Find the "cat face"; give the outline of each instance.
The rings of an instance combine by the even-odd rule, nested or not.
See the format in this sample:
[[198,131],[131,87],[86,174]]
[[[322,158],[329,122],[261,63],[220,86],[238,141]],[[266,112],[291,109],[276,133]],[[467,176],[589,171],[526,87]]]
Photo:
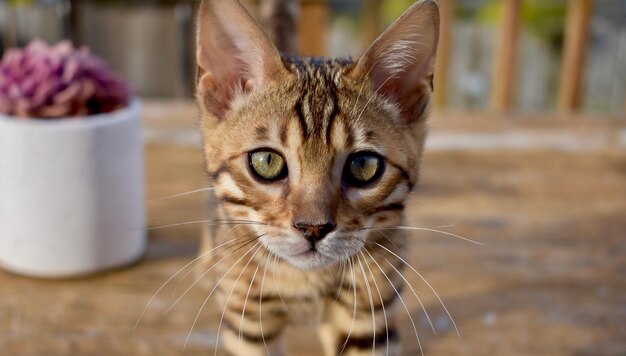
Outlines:
[[401,221],[404,201],[416,182],[425,133],[424,123],[429,101],[438,26],[436,5],[428,1],[414,6],[375,42],[358,61],[317,59],[282,59],[267,38],[237,1],[215,0],[201,4],[198,44],[199,81],[198,98],[202,112],[202,123],[207,169],[212,178],[222,213],[229,219],[251,220],[260,223],[251,225],[265,248],[299,268],[305,269],[318,268],[346,260],[381,233],[373,232],[372,227],[398,225]]

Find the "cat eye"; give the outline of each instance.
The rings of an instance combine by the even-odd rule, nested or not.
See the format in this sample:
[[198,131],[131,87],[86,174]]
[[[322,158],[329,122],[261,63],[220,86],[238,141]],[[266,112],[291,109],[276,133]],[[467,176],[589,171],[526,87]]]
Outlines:
[[264,149],[253,152],[249,154],[249,165],[252,173],[258,178],[263,181],[274,181],[282,179],[287,176],[287,167],[282,156],[273,150]]
[[384,171],[385,166],[384,163],[384,159],[378,154],[371,152],[359,152],[349,156],[346,165],[344,169],[343,178],[344,181],[352,186],[361,187],[365,186],[373,182],[381,176]]

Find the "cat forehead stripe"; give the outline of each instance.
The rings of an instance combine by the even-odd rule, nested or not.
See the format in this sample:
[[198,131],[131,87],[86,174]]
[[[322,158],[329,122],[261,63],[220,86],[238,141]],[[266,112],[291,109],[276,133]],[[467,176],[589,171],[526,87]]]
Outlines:
[[312,135],[320,137],[325,136],[327,145],[330,143],[332,124],[335,118],[339,114],[338,91],[342,73],[353,64],[352,59],[338,59],[316,58],[291,58],[285,59],[286,66],[298,76],[299,91],[302,93],[295,104],[294,108],[301,127],[303,138],[307,139]]

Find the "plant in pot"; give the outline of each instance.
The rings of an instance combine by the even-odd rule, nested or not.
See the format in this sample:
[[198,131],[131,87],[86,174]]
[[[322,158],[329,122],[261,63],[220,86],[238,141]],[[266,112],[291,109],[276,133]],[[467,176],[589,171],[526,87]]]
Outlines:
[[146,248],[143,162],[143,146],[141,140],[140,104],[126,83],[111,72],[104,61],[96,57],[85,48],[75,48],[68,41],[52,46],[36,40],[23,49],[12,49],[6,52],[0,63],[0,266],[21,274],[44,277],[67,277],[87,274],[131,263],[142,256]]

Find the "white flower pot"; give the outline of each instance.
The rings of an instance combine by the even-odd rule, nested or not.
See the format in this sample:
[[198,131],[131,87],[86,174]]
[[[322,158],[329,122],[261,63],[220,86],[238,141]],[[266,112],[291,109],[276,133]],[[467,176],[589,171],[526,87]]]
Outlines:
[[114,112],[77,119],[27,120],[0,115],[0,265],[8,270],[21,274],[42,277],[69,277],[83,275],[129,264],[142,257],[146,248],[143,149],[141,137],[141,104],[136,100],[126,108]]

